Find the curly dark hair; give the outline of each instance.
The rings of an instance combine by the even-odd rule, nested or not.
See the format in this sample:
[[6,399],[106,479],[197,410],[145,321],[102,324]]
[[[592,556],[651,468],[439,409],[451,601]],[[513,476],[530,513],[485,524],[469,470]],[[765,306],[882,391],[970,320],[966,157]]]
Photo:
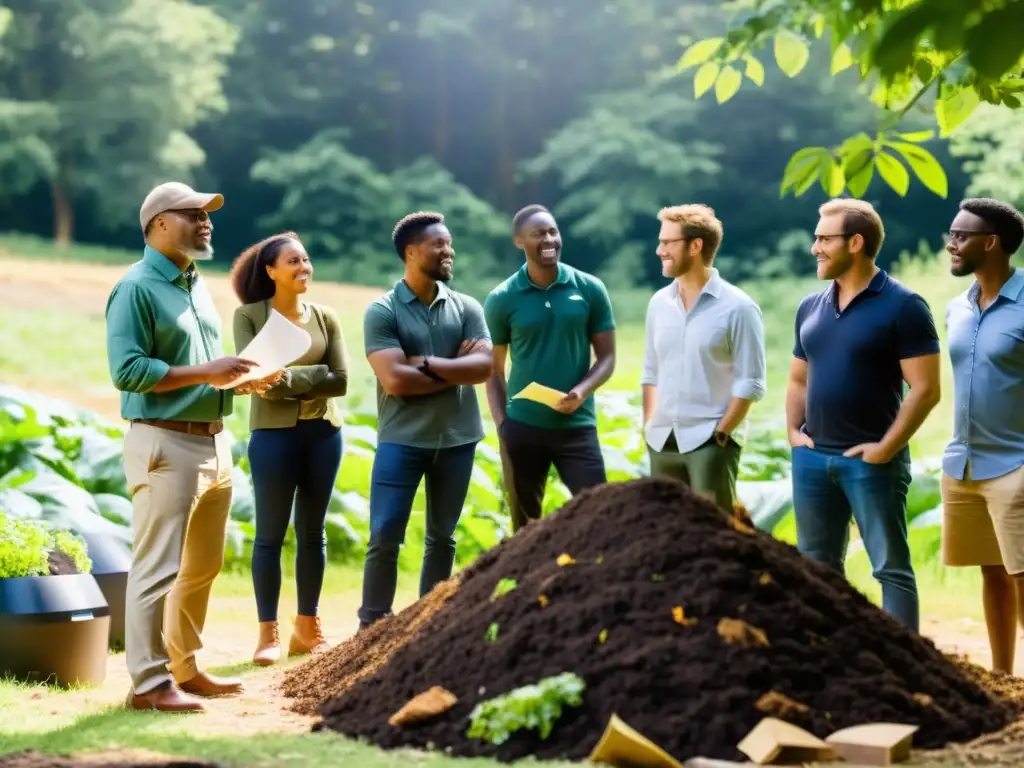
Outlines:
[[298,235],[294,232],[288,231],[271,236],[249,247],[236,258],[232,265],[230,277],[234,292],[243,305],[267,300],[275,294],[275,286],[265,268],[274,264],[282,247],[291,241],[300,242]]
[[392,239],[396,252],[403,262],[406,260],[405,251],[407,246],[418,241],[427,228],[436,224],[442,224],[446,221],[441,213],[430,211],[418,211],[407,215],[398,221],[393,230]]
[[980,217],[990,225],[999,239],[1004,252],[1008,255],[1016,253],[1024,240],[1024,217],[1020,211],[1010,205],[991,198],[970,198],[961,201],[959,208]]
[[517,234],[529,218],[538,213],[550,213],[549,209],[542,205],[538,204],[532,204],[524,207],[517,212],[514,216],[512,222],[513,233]]

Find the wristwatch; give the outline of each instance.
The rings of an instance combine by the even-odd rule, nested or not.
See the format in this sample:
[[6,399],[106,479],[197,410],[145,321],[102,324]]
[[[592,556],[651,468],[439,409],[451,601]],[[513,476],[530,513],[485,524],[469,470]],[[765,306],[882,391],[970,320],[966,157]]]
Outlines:
[[434,381],[440,383],[444,383],[445,379],[439,375],[429,367],[429,363],[428,358],[425,357],[423,361],[417,369]]

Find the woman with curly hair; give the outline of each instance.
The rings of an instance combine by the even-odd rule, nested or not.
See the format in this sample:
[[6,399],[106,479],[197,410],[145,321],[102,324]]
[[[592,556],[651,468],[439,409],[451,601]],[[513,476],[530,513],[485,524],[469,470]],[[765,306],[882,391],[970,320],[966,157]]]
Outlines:
[[255,244],[242,253],[233,264],[231,281],[241,304],[235,311],[233,324],[235,349],[243,349],[263,327],[272,309],[309,333],[313,342],[306,352],[285,369],[283,379],[260,394],[252,394],[248,451],[255,498],[255,537],[251,567],[259,621],[259,640],[252,661],[260,666],[276,663],[281,653],[278,624],[282,548],[294,505],[297,552],[296,557],[297,610],[288,654],[319,653],[328,648],[317,613],[326,562],[325,518],[343,452],[340,422],[332,398],[346,395],[348,381],[346,348],[339,319],[332,309],[302,299],[314,272],[310,259],[296,233],[286,231]]

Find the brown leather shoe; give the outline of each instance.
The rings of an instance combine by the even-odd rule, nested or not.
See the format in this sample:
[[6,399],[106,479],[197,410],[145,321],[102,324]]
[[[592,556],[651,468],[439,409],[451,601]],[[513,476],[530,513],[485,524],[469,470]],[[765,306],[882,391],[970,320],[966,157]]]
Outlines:
[[197,698],[183,691],[171,680],[144,694],[129,693],[126,703],[128,708],[137,711],[185,712],[202,712],[205,708],[203,703]]
[[200,670],[195,676],[188,680],[179,684],[181,689],[186,693],[201,697],[214,697],[234,695],[243,692],[242,680],[214,677]]

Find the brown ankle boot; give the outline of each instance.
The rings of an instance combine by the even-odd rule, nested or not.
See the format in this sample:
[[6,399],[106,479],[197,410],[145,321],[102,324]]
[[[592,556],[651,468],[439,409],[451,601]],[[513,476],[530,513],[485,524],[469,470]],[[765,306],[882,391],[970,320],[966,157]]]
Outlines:
[[259,623],[259,638],[257,648],[252,659],[253,663],[260,666],[267,666],[276,663],[280,658],[281,651],[278,624],[277,620]]
[[290,639],[289,648],[289,655],[301,655],[310,653],[315,654],[321,653],[329,649],[329,645],[323,635],[319,616],[312,616],[296,615],[293,620],[294,629]]

